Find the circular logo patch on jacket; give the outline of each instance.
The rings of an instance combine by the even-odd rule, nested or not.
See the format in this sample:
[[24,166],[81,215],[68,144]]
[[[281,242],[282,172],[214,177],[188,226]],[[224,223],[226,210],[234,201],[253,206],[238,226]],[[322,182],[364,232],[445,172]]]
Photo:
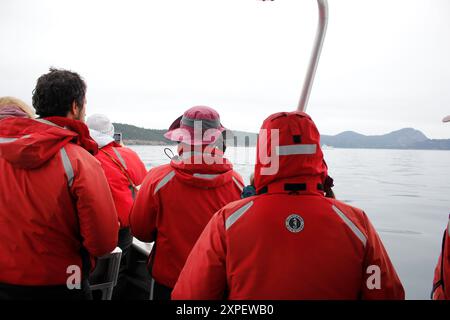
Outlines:
[[293,215],[288,216],[285,223],[288,230],[293,233],[297,233],[303,230],[304,226],[304,221],[302,217],[296,214],[291,214]]

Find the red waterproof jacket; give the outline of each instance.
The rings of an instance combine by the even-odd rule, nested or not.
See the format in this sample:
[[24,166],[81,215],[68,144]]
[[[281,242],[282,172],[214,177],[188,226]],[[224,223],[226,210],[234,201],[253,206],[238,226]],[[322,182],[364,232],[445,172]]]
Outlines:
[[129,217],[135,196],[135,187],[140,186],[147,172],[144,164],[139,157],[134,151],[115,142],[111,142],[100,149],[96,156],[97,160],[99,160],[107,178],[114,201],[118,216],[121,228],[129,227]]
[[450,300],[450,215],[449,217],[449,223],[443,237],[441,256],[440,256],[435,270],[435,274],[433,283],[432,300]]
[[[323,197],[323,184],[327,175],[327,170],[320,147],[319,134],[312,120],[305,113],[294,112],[274,114],[265,121],[259,136],[257,163],[255,169],[255,186],[259,195],[231,203],[217,212],[206,227],[190,254],[172,293],[172,299],[394,299],[404,299],[404,291],[399,279],[378,235],[364,212],[334,199]],[[268,151],[262,150],[265,145]]]
[[[153,278],[159,283],[170,288],[174,286],[187,257],[198,237],[214,213],[226,204],[239,199],[243,185],[242,178],[232,169],[232,165],[224,158],[219,155],[213,157],[185,154],[180,157],[175,157],[168,165],[164,165],[151,169],[147,175],[139,191],[130,216],[130,221],[132,234],[141,241],[148,242],[156,241],[149,264]],[[215,164],[206,164],[211,160],[217,160]]]
[[[118,230],[117,216],[107,182],[99,162],[80,145],[83,138],[76,132],[49,123],[44,123],[31,119],[8,118],[0,121],[0,283],[16,285],[65,285],[68,277],[68,267],[74,265],[83,269],[81,250],[86,250],[92,256],[98,257],[108,253],[116,247]],[[84,132],[88,132],[83,123],[77,122],[76,127],[84,128]]]

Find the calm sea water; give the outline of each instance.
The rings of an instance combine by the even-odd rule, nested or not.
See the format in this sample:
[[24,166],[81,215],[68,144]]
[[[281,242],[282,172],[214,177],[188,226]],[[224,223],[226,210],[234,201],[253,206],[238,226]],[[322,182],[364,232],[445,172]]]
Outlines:
[[[440,252],[442,235],[447,224],[450,211],[450,151],[388,150],[350,149],[325,149],[324,153],[329,169],[329,173],[335,180],[335,192],[338,199],[364,210],[379,233],[403,283],[408,299],[429,299],[435,267]],[[254,165],[256,152],[254,148],[238,148],[228,148],[226,155],[234,164],[235,169],[240,173],[247,184]],[[170,162],[162,146],[133,146],[132,148],[140,155],[148,168]],[[170,147],[174,152],[176,148]]]

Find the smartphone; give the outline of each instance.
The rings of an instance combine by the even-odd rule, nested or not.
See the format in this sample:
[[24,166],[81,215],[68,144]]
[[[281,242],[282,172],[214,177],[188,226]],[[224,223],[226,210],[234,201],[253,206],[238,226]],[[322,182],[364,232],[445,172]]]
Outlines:
[[114,138],[115,142],[116,142],[120,144],[122,144],[122,133],[114,133]]

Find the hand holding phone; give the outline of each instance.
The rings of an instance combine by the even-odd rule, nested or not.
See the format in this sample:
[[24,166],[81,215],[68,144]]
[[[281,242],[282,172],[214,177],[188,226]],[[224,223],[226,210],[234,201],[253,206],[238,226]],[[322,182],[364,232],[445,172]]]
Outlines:
[[114,138],[115,142],[116,142],[120,144],[122,144],[122,133],[114,133]]

